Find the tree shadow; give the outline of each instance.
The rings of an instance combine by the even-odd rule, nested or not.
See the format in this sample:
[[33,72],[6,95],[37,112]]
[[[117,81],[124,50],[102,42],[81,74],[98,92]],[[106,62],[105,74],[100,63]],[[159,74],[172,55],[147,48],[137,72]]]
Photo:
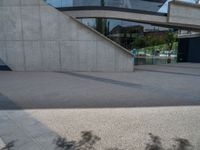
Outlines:
[[92,133],[92,131],[82,131],[81,134],[81,139],[78,141],[69,141],[65,138],[59,137],[57,137],[57,140],[56,138],[54,142],[56,145],[56,149],[65,150],[93,150],[97,149],[93,146],[99,141],[100,141],[100,137],[97,136]]
[[177,138],[173,139],[175,143],[175,144],[171,146],[171,147],[167,149],[162,146],[162,142],[160,137],[158,136],[156,136],[151,133],[149,133],[150,139],[149,143],[146,144],[146,146],[145,150],[192,150],[193,148],[192,144],[186,139],[181,138]]
[[145,150],[164,150],[163,146],[162,145],[161,138],[158,136],[156,136],[151,133],[149,133],[150,139],[149,143],[146,144],[146,146]]
[[[56,146],[56,150],[96,150],[95,145],[97,142],[101,140],[101,138],[93,134],[92,131],[83,131],[82,133],[81,131],[81,136],[80,140],[76,141],[72,140],[73,141],[69,140],[69,142],[66,138],[60,137],[60,136],[55,139],[54,142]],[[160,137],[152,134],[153,133],[149,133],[149,137],[150,137],[149,141],[146,145],[145,150],[193,150],[193,146],[192,145],[187,139],[179,138],[175,138],[172,140],[176,143],[169,148],[164,148]],[[114,148],[108,148],[104,150],[126,150],[124,149],[120,149],[116,147],[112,147]]]
[[[95,145],[97,142],[101,140],[101,138],[94,134],[93,133],[92,131],[82,131],[80,140],[77,141],[73,140],[69,140],[60,136],[59,136],[55,139],[54,139],[53,143],[56,145],[55,150],[96,150]],[[189,140],[181,138],[175,138],[172,140],[176,143],[169,148],[164,148],[162,144],[162,141],[160,137],[152,134],[153,133],[149,133],[149,137],[150,137],[149,141],[146,145],[145,150],[193,150],[193,147]],[[14,150],[15,141],[12,141],[8,143],[2,148],[0,150]],[[116,147],[112,148],[108,148],[104,150],[126,150],[124,149],[120,149]]]

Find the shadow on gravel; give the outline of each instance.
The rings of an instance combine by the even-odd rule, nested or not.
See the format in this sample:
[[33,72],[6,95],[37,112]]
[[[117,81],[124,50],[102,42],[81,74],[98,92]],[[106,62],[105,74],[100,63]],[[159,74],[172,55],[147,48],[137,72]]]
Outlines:
[[65,138],[59,137],[56,139],[55,139],[54,143],[56,144],[56,148],[61,148],[61,150],[95,150],[95,147],[94,147],[97,142],[100,141],[100,137],[99,137],[95,135],[90,131],[84,131],[82,132],[81,133],[81,139],[78,141],[69,141]]
[[[59,137],[53,141],[56,145],[56,150],[97,150],[95,147],[95,145],[99,140],[100,142],[101,138],[93,134],[92,131],[85,131],[81,132],[81,139],[78,141],[69,141],[65,138]],[[150,137],[149,141],[146,145],[145,150],[193,150],[193,147],[191,143],[186,139],[180,138],[176,138],[172,140],[176,143],[169,148],[164,148],[162,144],[162,141],[160,137],[152,134],[153,133],[149,133],[149,137]],[[104,150],[126,150],[115,147],[113,148],[108,148]]]
[[151,133],[149,133],[150,139],[149,143],[146,144],[146,146],[145,150],[192,150],[193,148],[193,147],[190,142],[186,139],[181,138],[177,138],[173,139],[175,143],[175,144],[171,146],[171,147],[167,149],[163,147],[161,139],[159,136],[156,136]]
[[[53,143],[55,146],[55,150],[99,150],[94,145],[102,139],[93,133],[92,131],[82,131],[80,140],[77,141],[73,140],[69,140],[63,137],[59,136],[55,139],[54,138]],[[171,148],[164,148],[162,144],[162,141],[160,137],[152,134],[153,133],[149,133],[149,140],[147,144],[146,142],[146,146],[144,150],[193,150],[193,147],[191,143],[186,139],[181,138],[177,138],[173,139],[174,143],[175,144],[170,147],[170,145],[167,146]],[[15,141],[11,141],[5,145],[6,146],[0,149],[1,150],[18,150],[16,149],[15,148]],[[107,148],[104,150],[126,150],[122,148],[113,147],[115,148]]]

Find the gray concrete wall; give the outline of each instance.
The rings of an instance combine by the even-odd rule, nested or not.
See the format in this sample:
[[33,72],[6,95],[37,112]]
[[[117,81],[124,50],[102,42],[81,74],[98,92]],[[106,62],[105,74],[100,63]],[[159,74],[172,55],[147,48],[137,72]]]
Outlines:
[[0,58],[0,66],[4,66],[4,64],[2,60]]
[[200,26],[200,5],[198,4],[187,3],[179,1],[173,1],[169,3],[168,21],[171,24],[176,24],[180,26],[194,28],[198,29],[199,32]]
[[43,0],[0,0],[0,57],[12,70],[19,71],[112,71],[133,71],[134,67],[131,54],[123,48],[91,29],[80,23],[76,20],[60,12],[44,3]]

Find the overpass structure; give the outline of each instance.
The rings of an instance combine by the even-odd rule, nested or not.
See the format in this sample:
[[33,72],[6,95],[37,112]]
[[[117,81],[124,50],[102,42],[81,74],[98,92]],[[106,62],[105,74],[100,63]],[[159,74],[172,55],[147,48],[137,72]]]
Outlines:
[[155,12],[140,10],[123,8],[119,8],[106,6],[101,7],[97,6],[90,6],[72,7],[68,7],[56,8],[66,14],[76,18],[109,18],[125,20],[140,22],[145,23],[162,26],[181,29],[190,30],[200,31],[200,5],[181,1],[171,1],[170,3],[169,1],[168,11],[167,13],[163,13]]

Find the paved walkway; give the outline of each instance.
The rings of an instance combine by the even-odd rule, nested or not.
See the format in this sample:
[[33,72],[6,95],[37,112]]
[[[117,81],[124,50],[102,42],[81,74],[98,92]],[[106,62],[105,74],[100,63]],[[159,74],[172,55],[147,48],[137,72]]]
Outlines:
[[45,72],[47,73],[31,72],[0,72],[0,97],[1,101],[0,106],[1,109],[18,109],[51,108],[89,108],[132,107],[144,107],[167,106],[175,106],[200,105],[200,87],[199,89],[200,81],[200,65],[194,64],[182,64],[178,65],[142,66],[136,67],[136,72],[130,73],[74,73],[70,72],[66,73],[53,73]]
[[66,137],[70,140],[79,140],[81,131],[92,131],[102,139],[96,146],[98,150],[105,150],[106,148],[117,147],[126,150],[144,150],[146,142],[148,144],[148,133],[152,133],[161,137],[164,147],[168,147],[174,143],[173,138],[184,138],[189,140],[196,150],[200,147],[200,131],[199,133],[200,115],[200,64],[178,64],[174,65],[136,66],[135,73],[74,73],[70,72],[66,73],[12,72],[0,72],[0,136],[5,143],[14,142],[15,145],[14,150],[51,150],[55,149],[54,139],[59,135]]
[[8,143],[14,140],[14,150],[55,150],[55,145],[53,142],[55,138],[59,135],[66,137],[68,141],[76,140],[77,141],[81,138],[80,133],[83,131],[91,131],[96,135],[102,139],[94,146],[99,150],[106,150],[110,148],[117,148],[125,150],[145,150],[146,143],[149,143],[149,138],[148,134],[151,133],[160,137],[164,148],[168,148],[175,143],[175,138],[180,138],[187,139],[192,145],[194,150],[199,150],[200,144],[200,132],[199,128],[200,120],[200,106],[186,106],[184,107],[165,107],[131,108],[87,109],[45,109],[17,110],[7,111],[9,110],[0,111],[0,134],[5,143]]

